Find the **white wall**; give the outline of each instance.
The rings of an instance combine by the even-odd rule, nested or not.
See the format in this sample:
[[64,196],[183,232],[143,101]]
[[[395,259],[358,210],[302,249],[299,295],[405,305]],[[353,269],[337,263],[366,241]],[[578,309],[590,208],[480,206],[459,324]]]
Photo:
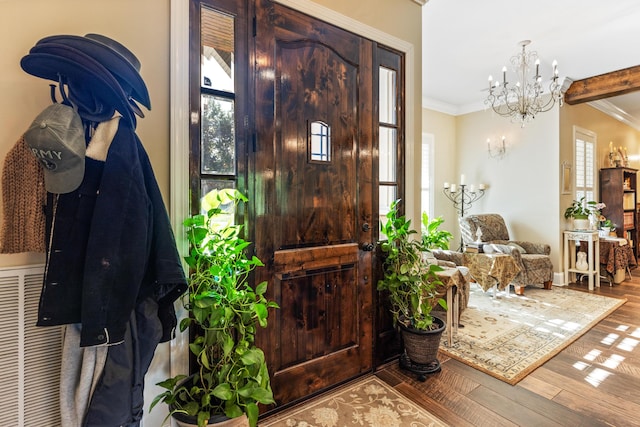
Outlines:
[[450,202],[442,192],[442,186],[444,182],[453,182],[459,178],[457,137],[456,132],[456,118],[448,114],[426,109],[422,109],[422,122],[424,131],[434,136],[434,180],[433,184],[434,200],[433,213],[434,217],[442,216],[445,220],[440,229],[452,232],[454,236],[450,243],[451,249],[456,250],[459,244],[459,231],[457,215]]

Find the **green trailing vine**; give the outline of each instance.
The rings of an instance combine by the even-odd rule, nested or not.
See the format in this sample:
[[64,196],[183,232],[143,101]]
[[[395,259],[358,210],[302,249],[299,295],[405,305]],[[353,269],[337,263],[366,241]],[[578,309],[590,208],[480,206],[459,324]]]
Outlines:
[[224,219],[232,217],[222,208],[226,205],[247,202],[247,198],[237,190],[212,191],[205,199],[210,208],[207,213],[191,216],[184,221],[191,252],[185,258],[190,270],[189,279],[189,290],[185,307],[190,315],[180,321],[180,331],[193,328],[193,338],[188,347],[195,358],[199,370],[185,383],[186,375],[179,375],[158,383],[165,391],[153,400],[151,410],[159,401],[168,404],[172,413],[181,413],[196,417],[198,426],[204,427],[214,414],[224,414],[231,419],[246,413],[251,426],[256,426],[259,413],[258,404],[274,404],[268,371],[263,351],[255,345],[256,326],[266,327],[269,309],[278,307],[277,303],[266,300],[267,281],[252,287],[249,280],[252,271],[264,264],[255,256],[246,256],[251,243],[242,238],[243,226],[229,223]]

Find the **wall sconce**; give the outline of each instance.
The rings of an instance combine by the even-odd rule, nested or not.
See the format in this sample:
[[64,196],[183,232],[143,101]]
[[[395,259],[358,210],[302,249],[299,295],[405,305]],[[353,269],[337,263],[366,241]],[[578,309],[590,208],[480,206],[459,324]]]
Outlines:
[[502,136],[501,140],[502,141],[496,144],[492,144],[491,139],[487,137],[487,144],[489,156],[492,158],[496,158],[501,159],[506,155],[506,140],[505,136]]

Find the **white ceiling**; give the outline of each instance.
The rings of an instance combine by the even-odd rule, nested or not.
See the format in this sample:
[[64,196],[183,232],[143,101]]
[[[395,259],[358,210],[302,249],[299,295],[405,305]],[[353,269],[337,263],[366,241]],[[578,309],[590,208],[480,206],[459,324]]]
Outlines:
[[[518,44],[521,40],[532,40],[527,50],[536,51],[541,62],[540,68],[543,79],[550,77],[553,59],[558,60],[559,77],[568,77],[573,81],[634,66],[640,65],[640,0],[534,0],[430,0],[422,7],[423,19],[423,106],[454,115],[485,109],[483,101],[487,94],[489,74],[499,79],[503,65],[509,66],[509,59],[520,51]],[[620,108],[620,116],[640,129],[640,91],[632,94],[611,98],[599,103],[602,108]]]

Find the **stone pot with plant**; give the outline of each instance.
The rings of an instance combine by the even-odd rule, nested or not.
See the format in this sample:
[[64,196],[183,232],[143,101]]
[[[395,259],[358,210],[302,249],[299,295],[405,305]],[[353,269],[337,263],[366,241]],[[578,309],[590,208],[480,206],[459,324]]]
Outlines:
[[399,213],[400,200],[395,200],[386,216],[387,221],[381,224],[381,231],[387,239],[380,242],[383,259],[383,277],[378,281],[377,288],[389,298],[390,309],[394,323],[400,327],[405,354],[400,358],[401,365],[421,374],[439,371],[437,356],[441,335],[445,328],[444,321],[431,313],[436,304],[447,308],[446,302],[442,297],[442,283],[435,274],[443,269],[435,264],[428,264],[422,261],[422,242],[414,236],[418,231],[411,229],[411,221]]
[[585,197],[582,197],[578,200],[573,200],[570,206],[564,211],[564,219],[573,219],[573,229],[578,230],[585,230],[589,229],[589,216],[593,209],[596,205],[596,201],[585,201]]
[[616,227],[614,223],[609,219],[607,219],[603,216],[600,217],[599,226],[599,236],[602,237],[607,237],[611,235],[615,236],[615,229]]
[[[206,195],[210,208],[206,214],[191,216],[184,221],[191,252],[185,258],[190,270],[188,294],[185,298],[185,307],[189,316],[180,321],[180,331],[191,328],[189,347],[195,361],[196,369],[192,376],[178,375],[157,384],[165,389],[151,404],[151,409],[160,402],[169,404],[169,415],[182,422],[200,427],[213,424],[217,420],[226,420],[227,424],[256,426],[259,413],[258,404],[268,405],[274,403],[268,371],[263,351],[254,344],[257,326],[266,327],[269,308],[277,308],[277,304],[266,299],[267,282],[251,286],[251,271],[264,265],[257,257],[246,255],[250,244],[242,238],[244,226],[231,223],[233,216],[223,207],[248,201],[238,190],[220,190]],[[238,417],[246,417],[242,424],[238,424]]]

